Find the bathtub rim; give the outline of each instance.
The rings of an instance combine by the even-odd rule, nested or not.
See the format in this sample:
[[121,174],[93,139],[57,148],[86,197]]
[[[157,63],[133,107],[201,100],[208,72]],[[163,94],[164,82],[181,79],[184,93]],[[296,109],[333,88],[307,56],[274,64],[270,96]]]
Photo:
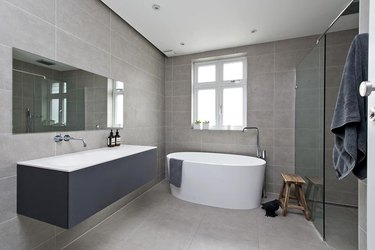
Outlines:
[[[237,154],[224,153],[210,152],[206,152],[188,151],[184,151],[180,152],[176,152],[170,153],[166,155],[166,159],[169,160],[170,158],[179,159],[179,158],[170,157],[170,155],[176,154],[179,153],[190,153],[209,154],[216,154],[223,155],[238,156],[245,157],[254,159],[258,161],[260,161],[260,163],[248,164],[236,164],[230,163],[232,164],[227,163],[227,164],[215,162],[205,162],[193,160],[186,160],[187,162],[192,163],[198,164],[213,165],[231,166],[238,167],[242,166],[257,167],[266,167],[267,162],[264,159],[258,158],[254,156],[245,155]],[[180,160],[184,160],[185,161],[184,159],[180,159]]]

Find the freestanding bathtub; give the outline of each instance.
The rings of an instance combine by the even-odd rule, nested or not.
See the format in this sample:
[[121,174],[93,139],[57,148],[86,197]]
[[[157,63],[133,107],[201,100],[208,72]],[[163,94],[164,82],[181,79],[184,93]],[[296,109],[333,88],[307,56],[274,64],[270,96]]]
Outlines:
[[214,153],[194,152],[179,152],[173,153],[167,155],[167,165],[169,171],[169,159],[173,158],[183,160],[181,188],[170,185],[172,195],[182,200],[205,205],[224,208],[235,209],[252,209],[260,206],[266,161],[255,157],[238,155]]

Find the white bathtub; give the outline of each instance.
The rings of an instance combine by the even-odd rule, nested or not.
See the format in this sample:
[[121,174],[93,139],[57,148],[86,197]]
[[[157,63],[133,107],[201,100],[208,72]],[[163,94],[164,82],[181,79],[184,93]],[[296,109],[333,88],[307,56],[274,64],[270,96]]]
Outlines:
[[167,154],[167,162],[169,170],[169,159],[171,158],[183,160],[182,180],[180,189],[170,184],[172,195],[182,200],[205,205],[224,208],[235,209],[252,209],[260,206],[265,167],[266,162],[264,160],[254,157],[238,155],[213,153],[195,152],[180,152]]

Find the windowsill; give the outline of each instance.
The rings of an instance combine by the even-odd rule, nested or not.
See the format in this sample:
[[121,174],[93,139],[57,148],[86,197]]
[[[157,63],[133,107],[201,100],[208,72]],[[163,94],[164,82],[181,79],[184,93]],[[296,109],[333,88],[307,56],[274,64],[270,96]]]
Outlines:
[[241,127],[242,128],[237,127],[231,128],[210,128],[206,129],[200,128],[202,129],[192,127],[191,129],[193,130],[200,131],[242,131],[243,128]]

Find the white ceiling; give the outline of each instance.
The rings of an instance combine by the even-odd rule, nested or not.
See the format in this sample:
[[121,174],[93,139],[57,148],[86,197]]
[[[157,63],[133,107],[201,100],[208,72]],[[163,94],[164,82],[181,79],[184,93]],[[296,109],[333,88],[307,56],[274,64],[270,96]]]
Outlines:
[[[188,54],[212,50],[266,42],[318,34],[322,33],[347,4],[349,0],[253,0],[187,0],[101,0],[153,44],[161,51],[172,50],[178,55]],[[356,27],[358,24],[355,17],[349,18],[343,29]],[[152,4],[158,4],[161,8],[157,11],[152,9]],[[252,29],[257,29],[257,33],[251,34]],[[165,54],[171,56],[170,52]],[[181,46],[182,41],[185,45]]]

